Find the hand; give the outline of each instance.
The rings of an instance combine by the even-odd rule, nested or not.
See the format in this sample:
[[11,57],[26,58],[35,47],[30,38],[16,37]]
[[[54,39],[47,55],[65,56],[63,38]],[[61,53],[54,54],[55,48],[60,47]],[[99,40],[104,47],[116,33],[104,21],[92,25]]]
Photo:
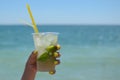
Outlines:
[[37,58],[37,54],[38,52],[37,51],[33,51],[31,55],[30,55],[26,64],[26,68],[28,68],[34,72],[36,73],[37,71],[36,62]]
[[37,70],[36,63],[37,55],[37,51],[33,51],[29,58],[28,59],[27,63],[26,64],[24,72],[21,80],[34,80]]
[[[22,77],[21,80],[34,80],[35,76],[37,72],[37,63],[36,65],[37,56],[38,52],[37,51],[33,51],[29,58],[28,59],[27,63],[26,64],[24,72]],[[56,65],[60,63],[60,61],[56,59],[57,58],[61,57],[60,56],[59,52],[57,52],[55,51],[52,56],[53,57],[55,58],[54,65],[55,64]],[[54,72],[50,72],[50,74],[54,74]],[[56,46],[59,48],[60,50],[60,46]]]
[[[55,75],[56,70],[53,68],[57,65],[60,64],[60,60],[57,59],[61,56],[60,55],[59,52],[56,52],[60,49],[60,45],[59,44],[55,45],[51,45],[47,47],[46,46],[46,51],[41,54],[43,55],[38,56],[37,60],[38,60],[40,64],[44,64],[42,65],[44,66],[41,65],[41,67],[37,68],[40,70],[46,71],[50,72],[48,73],[53,75],[54,73]],[[45,67],[44,67],[45,64],[47,66]],[[48,70],[48,69],[49,69],[50,70]]]

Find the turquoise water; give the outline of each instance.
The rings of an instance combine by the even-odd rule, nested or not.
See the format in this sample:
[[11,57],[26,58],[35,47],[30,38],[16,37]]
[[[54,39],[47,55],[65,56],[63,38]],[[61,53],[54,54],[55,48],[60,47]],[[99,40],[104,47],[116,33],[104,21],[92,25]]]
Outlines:
[[[47,73],[43,73],[39,72],[36,76],[36,80],[120,80],[120,68],[119,70],[120,64],[120,26],[106,25],[55,25],[43,25],[41,26],[37,26],[39,27],[39,31],[44,32],[59,32],[59,43],[60,43],[62,47],[60,51],[62,55],[60,59],[61,59],[61,64],[56,67],[57,71],[57,73],[53,76],[52,76]],[[28,27],[24,25],[6,25],[8,26],[1,25],[0,28],[0,80],[20,80],[21,77],[23,73],[26,61],[31,52],[34,50],[34,47],[32,35],[33,31],[32,28]]]

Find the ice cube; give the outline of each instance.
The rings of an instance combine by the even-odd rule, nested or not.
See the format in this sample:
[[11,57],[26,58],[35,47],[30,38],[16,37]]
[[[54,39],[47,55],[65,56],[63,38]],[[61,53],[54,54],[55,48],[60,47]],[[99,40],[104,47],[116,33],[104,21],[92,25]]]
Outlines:
[[57,42],[57,35],[49,34],[48,34],[44,36],[45,41],[48,43],[50,44],[48,45],[55,45]]

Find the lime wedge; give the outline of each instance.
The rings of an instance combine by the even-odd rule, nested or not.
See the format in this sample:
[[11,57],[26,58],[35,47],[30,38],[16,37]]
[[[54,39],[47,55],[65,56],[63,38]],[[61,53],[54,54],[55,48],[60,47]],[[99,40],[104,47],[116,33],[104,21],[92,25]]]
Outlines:
[[49,59],[49,53],[47,52],[45,52],[36,60],[41,61],[47,61],[45,60]]

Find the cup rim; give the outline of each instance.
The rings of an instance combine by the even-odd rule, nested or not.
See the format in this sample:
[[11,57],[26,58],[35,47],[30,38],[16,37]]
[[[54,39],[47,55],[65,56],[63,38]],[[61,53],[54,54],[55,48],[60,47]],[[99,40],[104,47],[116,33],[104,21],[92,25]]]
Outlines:
[[58,35],[60,33],[58,32],[40,32],[38,33],[32,33],[32,35],[38,34],[42,34],[42,35],[51,33],[54,34]]

